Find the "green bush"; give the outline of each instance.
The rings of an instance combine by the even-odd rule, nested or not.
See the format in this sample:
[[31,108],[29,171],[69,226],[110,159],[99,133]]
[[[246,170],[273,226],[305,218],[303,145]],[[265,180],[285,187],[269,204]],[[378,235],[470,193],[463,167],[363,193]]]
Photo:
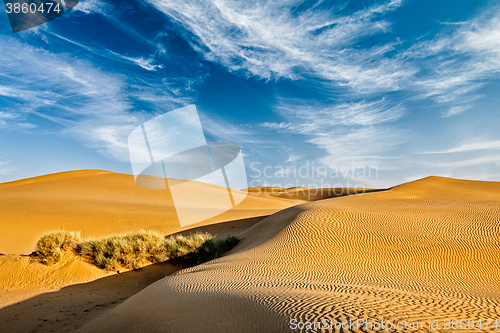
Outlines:
[[97,266],[108,270],[133,269],[141,268],[150,264],[171,260],[175,264],[187,267],[214,259],[235,246],[240,241],[236,236],[230,236],[223,240],[214,241],[212,235],[208,233],[196,233],[189,236],[176,235],[166,238],[158,233],[142,231],[136,234],[115,235],[103,238],[79,243],[79,233],[61,232],[48,233],[38,241],[36,255],[43,263],[50,264],[61,260],[64,251],[75,250],[78,255],[88,258]]

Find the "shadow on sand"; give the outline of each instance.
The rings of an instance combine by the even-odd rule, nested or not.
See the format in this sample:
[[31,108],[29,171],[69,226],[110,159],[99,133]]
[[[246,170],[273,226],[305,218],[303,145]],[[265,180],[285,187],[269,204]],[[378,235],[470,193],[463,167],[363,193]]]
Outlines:
[[[110,309],[116,306],[151,284],[183,268],[165,262],[122,273],[116,274],[90,282],[68,286],[56,291],[49,291],[6,307],[0,309],[0,332],[71,332]],[[188,235],[197,231],[213,233],[219,239],[224,238],[228,235],[236,235],[256,224],[268,216],[260,216],[189,229],[178,234]]]

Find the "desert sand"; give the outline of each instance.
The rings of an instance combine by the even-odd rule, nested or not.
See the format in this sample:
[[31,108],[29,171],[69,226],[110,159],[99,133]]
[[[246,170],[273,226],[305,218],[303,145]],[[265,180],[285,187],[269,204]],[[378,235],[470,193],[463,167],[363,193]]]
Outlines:
[[[2,214],[2,223],[0,223],[0,254],[28,254],[32,252],[38,238],[48,231],[62,229],[71,231],[80,230],[83,238],[99,237],[117,233],[134,232],[141,230],[152,230],[168,234],[209,224],[269,215],[277,211],[294,205],[295,201],[276,198],[248,196],[237,208],[205,221],[181,228],[178,221],[169,190],[159,190],[145,189],[136,185],[133,176],[98,170],[82,170],[48,175],[0,184],[0,210]],[[224,187],[220,191],[227,191]]]
[[[75,257],[65,257],[63,261],[52,266],[48,266],[38,263],[32,263],[28,255],[35,250],[36,241],[45,233],[55,230],[81,231],[82,237],[86,239],[116,234],[149,230],[158,231],[167,235],[181,232],[187,234],[197,231],[210,232],[220,238],[240,233],[267,216],[282,209],[295,205],[297,201],[263,196],[258,197],[250,195],[234,209],[199,223],[183,227],[179,225],[169,190],[154,190],[144,189],[136,185],[133,176],[98,170],[83,170],[48,175],[0,184],[0,309],[0,332],[29,332],[34,329],[38,332],[49,331],[72,331],[86,320],[134,294],[146,286],[180,268],[168,264],[156,265],[137,271],[119,274],[102,270]],[[216,190],[227,191],[226,187]]]
[[[168,191],[148,190],[135,186],[132,176],[102,171],[78,171],[32,178],[0,185],[0,208],[2,215],[0,238],[0,260],[0,332],[70,332],[78,328],[80,332],[290,332],[290,320],[315,322],[324,319],[341,322],[363,318],[373,321],[422,322],[426,325],[428,320],[500,318],[500,183],[460,180],[438,177],[430,177],[394,187],[388,190],[326,199],[304,189],[249,189],[250,195],[234,209],[208,220],[182,228],[178,225]],[[29,262],[29,258],[21,255],[32,252],[37,239],[44,233],[61,227],[67,230],[81,230],[84,238],[149,229],[168,234],[201,230],[220,235],[237,234],[242,241],[223,257],[185,270],[165,263],[127,272],[107,272],[71,256],[52,266]],[[448,330],[429,330],[425,327],[421,330],[398,330],[443,332]],[[342,331],[371,331],[347,328]],[[465,331],[489,331],[473,328]]]
[[[290,332],[290,319],[300,321],[316,321],[327,318],[340,322],[362,318],[373,321],[414,322],[451,318],[475,320],[500,317],[500,183],[468,181],[434,177],[430,177],[398,186],[387,191],[315,201],[286,209],[266,218],[240,235],[242,241],[225,257],[175,273],[153,284],[83,327],[78,332]],[[466,331],[492,331],[473,328]],[[425,328],[405,331],[430,331]]]

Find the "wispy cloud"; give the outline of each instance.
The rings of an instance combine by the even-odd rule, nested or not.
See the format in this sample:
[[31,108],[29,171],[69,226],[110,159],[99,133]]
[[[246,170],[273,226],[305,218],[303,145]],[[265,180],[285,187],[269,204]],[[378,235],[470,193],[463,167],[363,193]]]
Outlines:
[[80,12],[86,14],[98,13],[102,14],[109,10],[110,6],[105,2],[98,0],[81,0],[78,4],[73,10],[69,12],[71,16],[76,14],[76,15],[80,14],[77,12]]
[[342,14],[345,5],[336,5],[332,8],[322,8],[321,1],[306,6],[302,1],[266,2],[250,2],[229,0],[197,1],[149,0],[152,4],[182,25],[187,32],[186,36],[193,47],[207,59],[221,64],[230,70],[265,79],[275,79],[284,78],[297,79],[312,75],[350,87],[361,93],[369,91],[390,91],[399,89],[398,78],[408,76],[412,71],[382,58],[386,53],[393,50],[393,45],[375,46],[366,52],[352,47],[362,38],[389,31],[390,23],[383,19],[383,15],[398,8],[403,1],[394,0],[364,8],[350,14]]
[[436,151],[420,152],[416,154],[443,154],[456,153],[476,151],[496,149],[500,149],[500,141],[482,141],[480,142],[469,142],[463,143],[455,147],[446,150]]
[[[8,113],[4,111],[0,111],[0,119],[13,119],[17,117],[19,116],[17,115],[18,114]],[[5,95],[3,96],[7,96],[9,95]]]
[[[400,168],[409,153],[395,150],[407,137],[403,127],[407,115],[422,120],[411,104],[416,100],[426,108],[431,107],[443,117],[440,121],[451,123],[481,103],[480,90],[500,75],[500,7],[491,4],[479,15],[467,21],[442,23],[439,33],[412,40],[397,35],[390,15],[406,3],[398,0],[381,0],[364,7],[355,7],[351,1],[340,2],[288,0],[282,1],[194,0],[143,0],[158,8],[159,12],[147,5],[147,23],[140,28],[122,13],[139,11],[135,3],[120,7],[97,0],[83,0],[69,15],[73,19],[95,17],[117,30],[109,33],[129,39],[120,43],[97,38],[92,35],[68,33],[56,24],[39,27],[15,37],[0,36],[0,97],[3,103],[0,113],[0,128],[12,130],[61,132],[114,159],[128,161],[127,136],[138,124],[163,112],[196,102],[198,89],[212,72],[206,62],[211,62],[236,75],[255,78],[261,89],[277,88],[273,97],[275,114],[266,119],[259,118],[260,125],[246,124],[244,118],[200,114],[206,134],[216,140],[234,142],[249,148],[245,153],[260,154],[290,164],[303,161],[304,153],[311,160],[319,156],[320,162],[329,165],[373,164],[384,170]],[[482,142],[465,141],[455,147],[441,151],[429,151],[418,154],[438,154],[481,151],[468,159],[491,163],[476,156],[498,148],[498,141]],[[453,163],[451,155],[435,163]],[[290,86],[305,88],[295,95]],[[401,157],[398,161],[387,158],[397,155]],[[275,135],[282,132],[287,141]],[[308,96],[293,99],[283,96]],[[453,137],[456,143],[465,137]],[[169,53],[177,47],[179,54]],[[293,145],[294,152],[287,151]]]
[[[2,49],[0,56],[0,71],[4,79],[0,85],[0,90],[7,97],[11,107],[2,111],[1,119],[8,128],[30,126],[25,119],[42,117],[62,126],[63,133],[80,141],[85,145],[96,149],[106,156],[123,161],[128,161],[126,139],[131,130],[147,118],[152,116],[133,108],[134,92],[121,76],[101,70],[88,61],[79,59],[66,54],[56,54],[20,42],[13,38],[2,36],[0,42]],[[145,94],[136,99],[145,98],[154,90],[154,94],[160,94],[159,100],[167,111],[185,103],[185,99],[174,97],[166,83],[162,89],[143,87]],[[19,53],[24,56],[19,58]]]
[[130,57],[123,55],[117,53],[109,50],[107,50],[111,53],[122,59],[127,60],[131,62],[136,64],[142,68],[149,71],[155,71],[160,68],[164,67],[160,64],[155,64],[155,59],[153,58],[137,57],[139,58]]
[[6,166],[12,161],[0,161],[0,175],[5,175],[10,173],[13,171],[17,170],[19,168],[12,166]]
[[474,158],[462,159],[457,161],[447,162],[440,162],[422,163],[425,165],[431,166],[435,168],[436,167],[451,169],[470,167],[483,166],[489,164],[495,165],[496,167],[500,166],[500,155],[490,155]]
[[309,137],[307,141],[326,151],[326,155],[320,161],[327,165],[349,165],[353,162],[360,163],[380,163],[379,159],[373,157],[379,154],[385,154],[403,141],[403,132],[392,124],[405,114],[405,109],[400,105],[392,105],[383,99],[376,101],[361,101],[353,103],[334,104],[330,106],[320,105],[315,106],[301,105],[297,100],[282,100],[278,107],[279,113],[288,121],[280,123],[262,123],[262,127],[284,132],[305,135]]
[[391,32],[391,23],[385,16],[404,4],[399,1],[390,1],[357,10],[345,11],[343,6],[324,8],[320,1],[307,4],[297,1],[273,2],[246,2],[227,0],[198,1],[148,0],[155,6],[179,23],[185,30],[185,36],[193,48],[206,59],[223,65],[226,69],[244,76],[270,80],[287,79],[317,81],[316,92],[327,98],[336,97],[329,106],[313,100],[279,98],[275,110],[283,120],[276,122],[264,122],[259,126],[272,131],[306,136],[305,141],[313,144],[324,152],[320,162],[329,165],[345,165],[353,162],[378,166],[387,169],[398,169],[393,161],[384,160],[395,148],[406,140],[406,133],[397,123],[408,112],[405,103],[394,100],[392,92],[400,92],[398,100],[431,100],[442,117],[453,117],[474,109],[482,96],[477,92],[500,73],[500,7],[491,5],[481,14],[470,20],[453,24],[443,24],[443,30],[435,36],[429,35],[412,43],[394,37],[378,43],[359,45],[370,38]]
[[431,98],[443,106],[447,107],[447,111],[442,112],[443,117],[454,116],[472,108],[474,101],[482,97],[476,92],[500,73],[500,8],[497,6],[489,8],[481,14],[467,22],[461,22],[450,31],[444,32],[431,40],[418,43],[404,53],[405,57],[424,60],[421,64],[422,68],[431,72],[423,76],[417,75],[414,86],[422,93],[422,97]]
[[217,115],[208,115],[199,110],[200,118],[205,133],[214,140],[231,142],[239,145],[248,147],[257,144],[261,141],[258,136],[256,131],[252,129],[251,125],[247,124],[236,124],[235,122],[227,120]]
[[474,106],[470,104],[467,105],[461,105],[450,107],[447,111],[443,113],[443,117],[449,117],[457,115],[462,113],[472,108]]
[[427,169],[429,175],[431,174],[458,178],[482,180],[498,180],[500,163],[500,156],[498,152],[500,149],[500,141],[496,140],[487,140],[479,141],[475,140],[463,142],[449,149],[421,152],[415,153],[420,155],[419,160],[415,161],[419,166],[420,169]]
[[307,156],[305,155],[296,155],[290,152],[288,152],[288,159],[284,162],[287,163],[295,163],[305,157]]
[[316,77],[325,85],[324,89],[336,86],[338,96],[339,89],[347,89],[344,93],[368,96],[395,91],[405,91],[409,98],[430,98],[439,103],[441,112],[444,117],[454,116],[473,108],[475,100],[480,97],[475,93],[493,76],[500,72],[500,9],[496,6],[490,7],[482,14],[466,22],[446,22],[445,29],[438,35],[416,43],[404,50],[398,38],[370,46],[357,47],[360,42],[377,34],[383,34],[391,31],[391,22],[384,17],[402,5],[404,1],[387,1],[354,11],[345,11],[343,4],[330,7],[323,6],[321,1],[306,4],[301,1],[269,2],[247,2],[231,0],[178,1],[170,0],[148,0],[156,7],[178,22],[186,31],[186,37],[194,48],[208,60],[219,63],[232,71],[265,79],[277,79],[281,78],[298,79]]

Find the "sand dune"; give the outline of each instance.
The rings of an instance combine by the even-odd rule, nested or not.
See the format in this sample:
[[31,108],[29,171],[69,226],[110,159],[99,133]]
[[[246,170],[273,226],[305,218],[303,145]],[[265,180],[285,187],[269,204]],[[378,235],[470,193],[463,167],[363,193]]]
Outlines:
[[[228,256],[188,269],[180,271],[153,284],[82,328],[78,332],[289,332],[290,320],[318,322],[324,318],[340,322],[362,318],[380,322],[422,322],[427,325],[428,320],[442,320],[439,332],[452,331],[443,328],[445,319],[496,319],[500,316],[500,184],[495,182],[480,182],[431,177],[398,186],[386,191],[317,201],[285,209],[263,220],[241,234],[242,241]],[[421,329],[407,329],[403,331],[430,331],[426,326]],[[465,331],[492,331],[473,328]],[[343,332],[371,330],[355,330],[347,328]]]
[[132,176],[102,171],[75,171],[0,184],[0,209],[2,216],[0,227],[0,253],[29,254],[42,233],[55,229],[80,230],[85,238],[149,229],[167,234],[200,230],[225,236],[240,233],[241,243],[223,258],[169,275],[180,268],[164,264],[122,274],[109,273],[71,256],[51,267],[29,262],[28,256],[0,255],[0,311],[1,331],[73,331],[80,326],[80,332],[186,332],[290,332],[290,319],[313,322],[327,318],[335,322],[368,318],[372,321],[411,322],[450,318],[464,319],[499,318],[500,312],[500,184],[432,177],[394,187],[387,191],[337,198],[339,191],[319,192],[314,189],[250,188],[250,195],[235,209],[205,221],[182,228],[178,224],[169,191],[142,189],[134,184]]
[[[83,238],[99,237],[112,234],[138,231],[142,229],[153,230],[166,234],[223,221],[237,220],[260,216],[266,216],[295,204],[294,200],[287,200],[278,198],[249,196],[234,209],[202,222],[181,228],[178,221],[169,190],[154,190],[141,188],[135,184],[133,176],[97,170],[83,170],[54,174],[7,183],[0,184],[0,209],[2,213],[0,227],[0,253],[9,254],[28,254],[33,251],[37,240],[42,234],[55,229],[80,230]],[[227,191],[224,187],[221,191]]]
[[[133,176],[97,170],[85,170],[54,174],[0,184],[0,306],[6,310],[0,313],[1,330],[10,327],[9,331],[30,331],[39,325],[43,318],[58,318],[43,324],[58,331],[68,322],[45,309],[37,308],[37,315],[25,316],[32,311],[26,300],[36,296],[49,303],[58,300],[62,305],[53,305],[63,314],[67,314],[68,306],[60,290],[76,284],[88,283],[88,288],[94,288],[90,282],[100,279],[112,279],[116,272],[111,273],[100,269],[75,257],[67,257],[61,262],[50,267],[39,263],[30,263],[30,258],[25,255],[34,251],[36,242],[43,233],[62,228],[71,231],[81,231],[83,239],[120,233],[135,232],[141,230],[153,230],[167,234],[182,232],[206,231],[221,237],[242,232],[252,226],[266,216],[296,204],[293,200],[268,197],[249,196],[234,209],[204,221],[181,228],[178,222],[172,199],[168,191],[143,189],[135,184]],[[73,300],[71,304],[78,316],[70,326],[74,329],[77,321],[81,325],[83,319],[98,312],[85,312],[86,300]],[[99,307],[102,311],[124,298],[109,294],[107,300],[99,299],[107,305]],[[138,273],[138,280],[156,281],[147,274]],[[127,297],[143,288],[137,289],[131,281],[131,287]],[[163,271],[159,278],[180,268],[175,267]],[[21,301],[25,304],[12,308],[5,308]],[[215,189],[227,192],[227,188]],[[61,308],[65,304],[66,310]]]

